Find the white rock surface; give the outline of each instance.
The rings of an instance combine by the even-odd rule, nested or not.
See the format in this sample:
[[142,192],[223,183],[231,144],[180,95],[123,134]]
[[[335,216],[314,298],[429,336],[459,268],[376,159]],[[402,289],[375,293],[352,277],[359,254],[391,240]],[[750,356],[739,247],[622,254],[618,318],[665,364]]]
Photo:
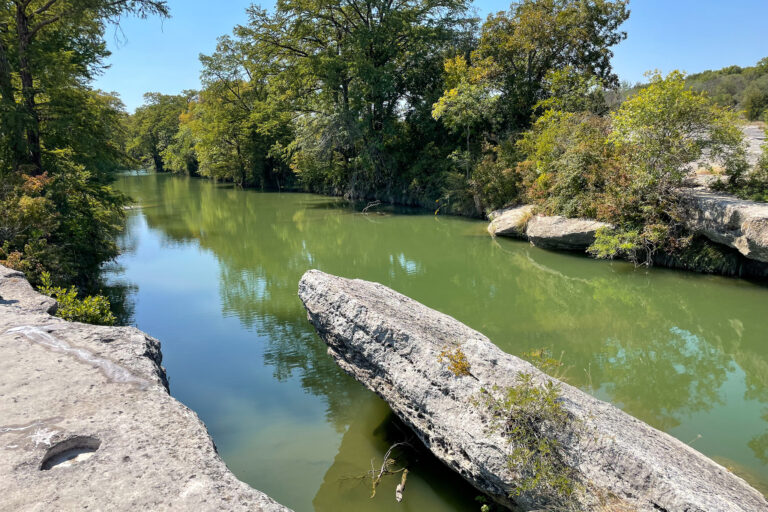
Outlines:
[[488,215],[490,222],[488,228],[489,233],[495,236],[525,237],[525,229],[528,221],[532,217],[533,205],[522,205],[503,209],[492,212]]
[[567,218],[560,216],[544,216],[536,215],[527,223],[526,236],[534,246],[547,249],[575,251],[585,251],[594,241],[597,230],[603,228],[612,228],[610,224],[590,219]]
[[[380,284],[340,278],[311,269],[301,279],[298,293],[308,312],[308,317],[328,346],[328,351],[342,369],[387,401],[395,413],[407,424],[436,456],[480,490],[510,508],[516,505],[525,510],[551,510],[551,503],[535,491],[525,493],[513,501],[507,494],[514,480],[507,467],[508,441],[489,427],[489,413],[475,403],[482,389],[504,388],[515,385],[518,372],[532,373],[538,385],[552,379],[524,361],[501,351],[484,336],[448,316],[431,309]],[[578,478],[591,492],[578,496],[583,510],[612,510],[712,512],[716,511],[751,512],[768,511],[768,503],[763,496],[738,477],[684,443],[567,384],[560,384],[562,405],[574,419],[571,431],[557,433],[567,461],[578,471]],[[459,343],[470,365],[471,376],[456,376],[438,359],[442,350]]]
[[101,327],[64,321],[49,315],[56,302],[35,292],[21,274],[0,266],[0,443],[0,511],[141,510],[217,511],[222,510],[285,512],[289,510],[237,479],[221,460],[206,429],[196,414],[169,395],[161,362],[160,342],[131,327]]
[[688,214],[686,220],[687,227],[692,231],[703,235],[713,241],[736,249],[747,258],[768,263],[768,203],[761,203],[739,199],[730,195],[720,194],[701,189],[687,189],[680,192],[681,196],[687,207]]

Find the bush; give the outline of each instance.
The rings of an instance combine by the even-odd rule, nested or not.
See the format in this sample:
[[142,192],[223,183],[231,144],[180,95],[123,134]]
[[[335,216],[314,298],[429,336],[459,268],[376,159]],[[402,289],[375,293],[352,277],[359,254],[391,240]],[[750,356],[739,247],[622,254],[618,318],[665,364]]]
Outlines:
[[605,194],[610,176],[615,173],[615,152],[606,142],[610,129],[610,121],[606,118],[588,113],[573,113],[550,110],[537,120],[531,130],[525,133],[518,143],[518,148],[529,157],[517,166],[527,200],[538,205],[543,213],[561,215],[568,217],[598,217],[601,204],[605,202]]
[[628,100],[611,116],[612,130],[608,140],[618,151],[618,166],[622,168],[627,183],[619,184],[608,191],[622,207],[615,210],[615,218],[605,219],[618,227],[612,232],[605,231],[598,236],[591,252],[599,257],[627,256],[636,263],[650,264],[656,251],[663,249],[670,251],[686,243],[687,234],[682,224],[683,213],[677,191],[688,174],[707,151],[711,160],[724,168],[731,184],[740,181],[745,168],[746,150],[736,114],[715,104],[705,95],[686,88],[685,75],[676,70],[663,78],[659,73],[652,74],[650,85]]
[[752,172],[748,172],[748,168],[745,163],[738,173],[732,176],[728,183],[718,183],[715,188],[729,192],[741,198],[756,201],[768,202],[768,142],[762,146],[762,154]]
[[756,85],[751,85],[744,93],[743,107],[745,112],[745,114],[750,121],[755,121],[760,119],[764,113],[768,112],[768,90],[762,90]]
[[535,383],[532,375],[528,373],[519,373],[515,385],[505,389],[482,390],[477,403],[493,415],[491,429],[501,433],[509,442],[511,450],[507,457],[508,468],[516,475],[515,483],[510,495],[514,497],[534,491],[549,505],[556,505],[556,510],[569,509],[573,502],[574,494],[581,487],[576,480],[576,471],[565,462],[561,444],[552,432],[563,432],[569,430],[568,425],[573,421],[560,402],[560,388],[550,380],[543,387]]
[[82,299],[78,298],[78,290],[73,286],[67,289],[52,286],[50,273],[42,272],[40,292],[56,299],[58,303],[58,308],[55,315],[66,320],[99,325],[115,325],[116,318],[110,310],[110,304],[108,299],[101,295],[87,296]]

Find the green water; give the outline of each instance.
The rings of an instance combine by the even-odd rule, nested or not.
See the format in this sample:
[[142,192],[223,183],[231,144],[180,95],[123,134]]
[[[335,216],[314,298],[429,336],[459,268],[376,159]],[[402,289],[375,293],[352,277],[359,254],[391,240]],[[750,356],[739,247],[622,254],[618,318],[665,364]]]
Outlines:
[[473,491],[423,452],[409,451],[398,456],[411,468],[403,504],[394,502],[395,476],[384,482],[371,500],[369,483],[358,478],[380,461],[389,444],[409,437],[382,401],[337,369],[307,321],[296,291],[300,276],[309,268],[381,282],[486,334],[503,349],[517,355],[545,346],[564,358],[568,381],[669,433],[724,464],[766,492],[768,476],[768,287],[747,281],[657,269],[639,271],[624,263],[611,263],[535,249],[524,242],[489,238],[483,222],[424,214],[360,214],[329,198],[304,194],[270,194],[237,190],[200,180],[150,175],[122,177],[117,187],[134,198],[139,207],[131,211],[120,260],[106,271],[110,283],[128,286],[133,323],[161,340],[172,394],[196,411],[207,425],[225,461],[238,477],[298,511],[426,511],[479,510]]

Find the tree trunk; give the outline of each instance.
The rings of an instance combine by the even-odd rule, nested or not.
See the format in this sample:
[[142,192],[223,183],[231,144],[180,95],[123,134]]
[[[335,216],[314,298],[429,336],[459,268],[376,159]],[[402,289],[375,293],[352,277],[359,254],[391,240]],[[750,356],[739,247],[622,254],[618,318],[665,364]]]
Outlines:
[[18,40],[19,74],[22,86],[22,96],[25,113],[27,152],[26,159],[31,168],[31,175],[38,175],[42,173],[42,157],[40,137],[40,122],[36,102],[33,76],[29,59],[29,48],[32,35],[29,28],[25,5],[17,4],[16,13],[16,25]]
[[467,147],[466,164],[466,177],[468,181],[470,177],[470,129],[469,124],[467,124],[466,131],[466,143]]
[[155,150],[153,150],[152,154],[153,162],[155,167],[155,171],[159,173],[161,173],[165,171],[162,158],[160,154]]
[[[15,171],[21,161],[23,150],[23,140],[17,114],[17,106],[15,100],[15,93],[11,79],[11,70],[6,46],[2,38],[2,33],[0,32],[0,125],[5,133],[4,138],[11,152],[11,166]],[[4,32],[7,30],[7,26],[1,26],[0,31]]]

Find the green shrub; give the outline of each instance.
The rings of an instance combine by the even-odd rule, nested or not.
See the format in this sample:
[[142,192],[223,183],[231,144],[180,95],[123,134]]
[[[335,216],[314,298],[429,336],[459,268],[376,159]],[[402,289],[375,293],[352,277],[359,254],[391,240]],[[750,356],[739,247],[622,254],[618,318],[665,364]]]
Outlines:
[[744,165],[739,174],[733,177],[726,183],[718,183],[715,188],[721,190],[734,194],[743,199],[758,201],[768,202],[768,142],[762,146],[762,154],[756,165],[752,171],[748,173],[748,168]]
[[543,213],[561,215],[568,217],[598,217],[600,206],[603,202],[608,180],[614,170],[615,154],[606,141],[610,131],[610,123],[607,118],[588,113],[574,113],[550,110],[538,119],[530,131],[525,133],[518,143],[518,147],[528,158],[517,166],[528,200],[538,205]]
[[562,406],[559,386],[549,379],[545,385],[536,384],[531,373],[518,373],[516,384],[505,389],[482,390],[477,403],[492,414],[491,430],[502,434],[509,442],[511,449],[507,458],[508,469],[514,474],[514,486],[509,493],[512,497],[533,491],[549,506],[558,510],[571,508],[575,492],[581,487],[576,480],[576,471],[565,462],[562,445],[552,433],[566,431],[573,420]]
[[87,296],[82,299],[78,298],[78,290],[73,286],[67,289],[52,286],[51,277],[48,272],[42,272],[40,292],[56,299],[58,303],[57,316],[66,320],[99,325],[115,325],[116,318],[110,310],[110,304],[107,298],[101,295]]

